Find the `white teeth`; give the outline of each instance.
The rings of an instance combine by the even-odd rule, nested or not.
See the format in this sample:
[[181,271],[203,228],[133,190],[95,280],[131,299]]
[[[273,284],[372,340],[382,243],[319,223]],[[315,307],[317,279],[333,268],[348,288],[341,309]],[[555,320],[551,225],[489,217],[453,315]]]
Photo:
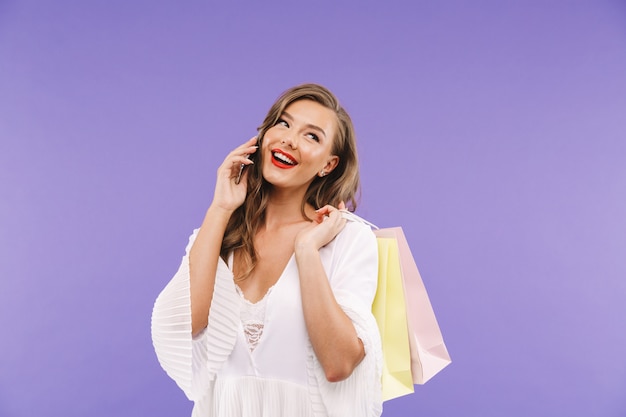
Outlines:
[[291,165],[295,165],[295,161],[292,160],[283,154],[278,152],[274,152],[273,154],[275,158],[281,161]]

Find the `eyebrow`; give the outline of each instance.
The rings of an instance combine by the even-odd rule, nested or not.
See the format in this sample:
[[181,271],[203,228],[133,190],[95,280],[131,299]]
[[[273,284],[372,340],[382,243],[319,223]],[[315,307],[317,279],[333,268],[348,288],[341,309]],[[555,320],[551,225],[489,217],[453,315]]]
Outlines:
[[[323,136],[326,137],[326,134],[324,130],[318,126],[313,124],[305,124],[305,127],[316,130],[322,133]],[[283,112],[283,117],[286,117],[292,120],[293,122],[294,118],[288,112],[284,111]]]

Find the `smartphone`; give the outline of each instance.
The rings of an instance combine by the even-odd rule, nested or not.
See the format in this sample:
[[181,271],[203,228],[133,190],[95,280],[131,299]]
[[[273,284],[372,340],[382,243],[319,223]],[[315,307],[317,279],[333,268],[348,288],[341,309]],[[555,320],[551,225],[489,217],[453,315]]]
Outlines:
[[[239,184],[240,183],[243,172],[246,166],[246,164],[242,164],[241,163],[239,172],[235,180],[235,184]],[[250,159],[251,158],[251,154],[249,154],[245,157],[248,159]],[[258,136],[257,138],[257,146],[258,144]]]
[[[239,184],[241,180],[242,175],[245,167],[246,167],[246,164],[241,163],[243,164],[240,165],[240,169],[238,174],[235,180],[235,184]],[[247,157],[249,160],[250,156],[250,155],[248,155]]]

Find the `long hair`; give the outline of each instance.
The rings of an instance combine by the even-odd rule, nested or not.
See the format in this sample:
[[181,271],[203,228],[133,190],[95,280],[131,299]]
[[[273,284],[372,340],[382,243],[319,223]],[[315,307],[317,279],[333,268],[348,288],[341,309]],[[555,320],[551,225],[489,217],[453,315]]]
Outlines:
[[[338,165],[328,175],[314,178],[307,190],[301,208],[303,218],[308,219],[305,213],[305,207],[307,203],[317,209],[327,204],[335,206],[344,201],[349,211],[355,211],[357,204],[356,198],[359,191],[359,175],[355,133],[353,125],[349,115],[340,105],[336,97],[326,88],[317,84],[303,84],[285,91],[272,106],[258,130],[258,144],[260,149],[265,133],[276,124],[286,108],[292,103],[299,100],[311,100],[333,110],[336,115],[338,128],[331,153],[339,157]],[[265,219],[265,212],[272,186],[262,178],[262,152],[256,152],[250,156],[254,164],[248,165],[247,184],[247,194],[243,204],[235,210],[228,222],[221,248],[220,256],[225,260],[231,251],[239,250],[243,267],[236,276],[235,280],[243,280],[249,276],[257,263],[257,255],[253,243],[253,239],[258,229]]]

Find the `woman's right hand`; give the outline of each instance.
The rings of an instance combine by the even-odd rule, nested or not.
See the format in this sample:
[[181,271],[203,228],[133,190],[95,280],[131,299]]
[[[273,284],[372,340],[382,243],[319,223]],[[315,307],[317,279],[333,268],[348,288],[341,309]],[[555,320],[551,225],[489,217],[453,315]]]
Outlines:
[[242,164],[247,165],[253,164],[252,160],[248,159],[248,155],[256,152],[258,148],[257,144],[257,137],[255,136],[229,153],[217,171],[217,178],[212,205],[223,210],[231,212],[238,208],[244,202],[247,192],[247,181],[248,169],[245,169],[240,179],[239,183],[236,183]]

